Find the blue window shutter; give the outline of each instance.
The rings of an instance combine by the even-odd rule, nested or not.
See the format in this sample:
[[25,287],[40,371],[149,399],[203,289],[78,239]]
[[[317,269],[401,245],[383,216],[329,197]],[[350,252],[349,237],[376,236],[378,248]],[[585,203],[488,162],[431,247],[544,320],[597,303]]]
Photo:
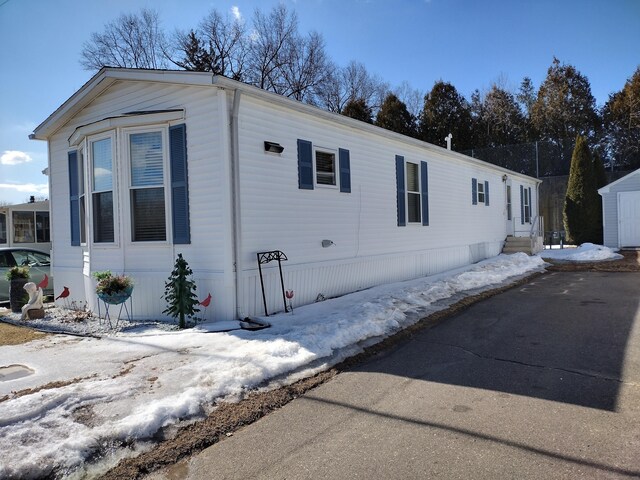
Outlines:
[[488,206],[489,206],[489,182],[487,181],[484,182],[485,200],[485,205]]
[[170,153],[171,175],[172,227],[173,225],[173,240],[174,244],[190,244],[190,237],[189,201],[188,192],[187,149],[186,136],[186,124],[181,124],[169,127]]
[[525,211],[524,204],[524,188],[521,184],[520,186],[520,190],[521,210],[521,224],[524,224]]
[[299,139],[297,140],[298,154],[298,165],[299,189],[314,189],[313,180],[313,172],[312,145],[310,141]]
[[343,149],[339,149],[339,159],[340,181],[340,192],[351,193],[350,168],[350,154],[349,150]]
[[406,226],[405,197],[404,157],[397,155],[395,160],[396,164],[397,197],[397,226]]
[[79,189],[78,166],[78,155],[76,150],[68,152],[69,183],[70,203],[70,224],[71,246],[80,246],[80,223],[79,200]]
[[472,178],[472,204],[475,205],[477,204],[477,180],[476,178]]
[[429,212],[428,189],[428,167],[427,162],[421,160],[421,197],[422,219],[422,226],[429,226]]

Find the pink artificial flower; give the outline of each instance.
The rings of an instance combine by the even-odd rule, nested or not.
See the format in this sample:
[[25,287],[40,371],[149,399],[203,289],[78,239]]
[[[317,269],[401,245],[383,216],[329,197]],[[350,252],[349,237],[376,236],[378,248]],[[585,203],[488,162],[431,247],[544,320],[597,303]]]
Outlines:
[[294,291],[292,290],[286,290],[285,294],[287,299],[291,300],[294,296]]

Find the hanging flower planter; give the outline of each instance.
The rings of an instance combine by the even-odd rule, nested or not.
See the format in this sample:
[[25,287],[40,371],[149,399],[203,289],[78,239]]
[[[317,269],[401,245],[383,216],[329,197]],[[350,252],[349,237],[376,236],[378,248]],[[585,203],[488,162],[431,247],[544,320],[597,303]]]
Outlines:
[[110,271],[105,271],[103,272],[96,272],[92,275],[97,279],[96,292],[99,299],[110,305],[118,305],[123,303],[130,298],[134,287],[132,279],[125,275],[112,275]]

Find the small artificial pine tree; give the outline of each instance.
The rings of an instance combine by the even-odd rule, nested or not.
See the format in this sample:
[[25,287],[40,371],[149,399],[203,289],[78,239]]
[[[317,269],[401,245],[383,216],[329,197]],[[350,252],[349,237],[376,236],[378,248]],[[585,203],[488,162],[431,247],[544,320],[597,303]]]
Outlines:
[[196,307],[199,303],[196,294],[196,283],[190,278],[193,273],[187,262],[182,256],[182,254],[178,254],[173,270],[165,285],[165,292],[163,296],[169,306],[162,312],[178,319],[180,329],[184,329],[186,325],[185,318],[192,318],[200,309]]
[[600,207],[592,158],[585,138],[578,135],[572,157],[567,191],[565,201],[563,216],[564,226],[569,240],[577,245],[587,242],[598,243],[598,211]]

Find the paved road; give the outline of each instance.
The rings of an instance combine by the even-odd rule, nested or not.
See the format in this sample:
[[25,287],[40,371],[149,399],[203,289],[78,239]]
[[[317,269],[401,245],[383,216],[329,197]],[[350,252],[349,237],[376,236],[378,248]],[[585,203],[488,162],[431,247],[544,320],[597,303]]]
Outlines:
[[212,479],[216,478],[305,479],[380,478],[391,479],[436,478],[455,479],[640,478],[640,273],[550,273],[518,288],[485,301],[352,370],[345,373],[196,456],[152,477],[156,479]]

